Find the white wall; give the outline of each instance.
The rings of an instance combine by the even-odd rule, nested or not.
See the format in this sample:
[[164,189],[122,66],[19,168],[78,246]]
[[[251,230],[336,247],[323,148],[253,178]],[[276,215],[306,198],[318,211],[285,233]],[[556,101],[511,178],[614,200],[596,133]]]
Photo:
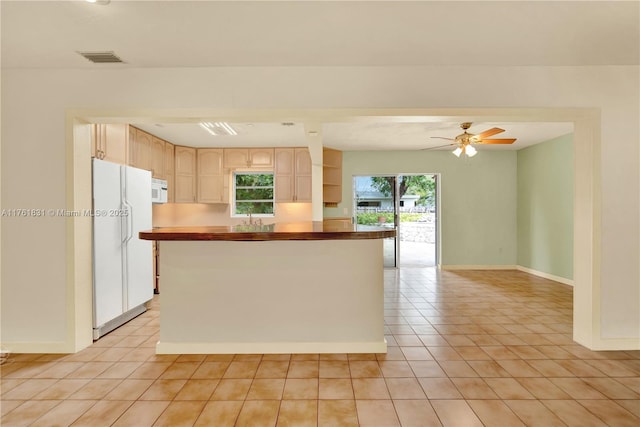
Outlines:
[[[593,135],[594,148],[602,147],[602,153],[577,153],[576,160],[602,157],[593,167],[594,183],[582,183],[576,197],[595,197],[596,205],[577,226],[587,227],[592,224],[596,246],[585,263],[594,261],[593,269],[583,265],[576,269],[576,289],[582,341],[595,347],[640,347],[639,202],[639,67],[351,67],[265,68],[261,67],[205,69],[192,68],[172,69],[69,70],[59,69],[2,70],[2,208],[44,208],[64,207],[70,197],[64,184],[73,183],[72,156],[65,157],[66,147],[72,147],[64,121],[69,110],[97,109],[108,115],[181,115],[195,109],[223,109],[231,114],[247,109],[283,109],[289,116],[299,109],[379,109],[380,113],[401,114],[388,109],[422,109],[462,118],[479,113],[472,108],[519,108],[516,120],[526,119],[525,107],[539,113],[546,108],[595,108],[601,110],[600,134]],[[57,218],[2,218],[2,339],[5,346],[45,351],[54,347],[72,349],[78,345],[68,332],[75,307],[65,252],[70,242],[66,228],[68,221]],[[576,127],[576,147],[579,152],[583,133]],[[586,235],[586,242],[595,241]]]

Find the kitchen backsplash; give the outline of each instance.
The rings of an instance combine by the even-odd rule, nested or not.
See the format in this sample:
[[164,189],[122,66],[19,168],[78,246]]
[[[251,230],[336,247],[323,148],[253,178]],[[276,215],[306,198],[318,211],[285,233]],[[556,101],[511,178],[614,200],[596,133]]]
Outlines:
[[[195,226],[233,225],[242,223],[247,218],[230,218],[229,204],[206,204],[186,203],[182,204],[170,203],[165,204],[157,204],[153,205],[153,227]],[[312,221],[312,203],[276,203],[275,210],[277,216],[270,218],[262,218],[263,223]]]

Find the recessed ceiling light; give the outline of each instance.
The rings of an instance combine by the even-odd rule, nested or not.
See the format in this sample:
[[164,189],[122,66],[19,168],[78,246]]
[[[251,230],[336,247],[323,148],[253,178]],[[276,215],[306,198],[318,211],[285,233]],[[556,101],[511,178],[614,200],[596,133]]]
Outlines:
[[85,0],[86,2],[94,4],[102,5],[106,5],[110,3],[110,0]]
[[237,135],[237,131],[226,122],[202,122],[199,123],[202,128],[208,131],[211,135],[218,136],[232,136]]

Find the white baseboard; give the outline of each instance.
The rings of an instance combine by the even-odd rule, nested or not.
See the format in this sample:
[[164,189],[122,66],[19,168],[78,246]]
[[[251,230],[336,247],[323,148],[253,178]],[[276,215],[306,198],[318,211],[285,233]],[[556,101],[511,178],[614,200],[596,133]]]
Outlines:
[[156,346],[156,354],[251,354],[316,353],[387,353],[387,344],[385,340],[377,342],[256,342],[205,343],[184,342],[158,342]]
[[0,349],[4,352],[9,352],[10,354],[21,353],[54,353],[58,354],[63,353],[73,353],[77,351],[67,342],[2,342],[0,345]]
[[516,270],[516,265],[441,265],[440,268],[446,270]]
[[551,280],[568,285],[573,287],[575,282],[571,279],[569,279],[558,276],[543,272],[532,269],[522,266],[516,266],[517,270],[521,271],[547,279]]
[[625,351],[640,350],[640,338],[620,338],[614,339],[600,338],[594,342],[590,349],[596,351]]

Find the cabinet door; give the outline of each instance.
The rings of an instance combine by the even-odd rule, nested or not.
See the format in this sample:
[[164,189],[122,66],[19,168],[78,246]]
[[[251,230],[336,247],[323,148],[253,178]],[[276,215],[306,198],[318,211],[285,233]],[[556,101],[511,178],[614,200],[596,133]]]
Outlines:
[[276,202],[292,202],[294,199],[294,149],[290,148],[275,148],[275,198]]
[[103,159],[115,163],[125,165],[127,164],[127,157],[129,138],[129,126],[125,124],[107,124],[101,125],[103,128],[102,133],[103,137],[103,141],[101,149],[103,150]]
[[249,159],[249,153],[248,149],[224,149],[224,159],[223,164],[225,169],[243,168],[247,168],[250,166]]
[[250,167],[261,168],[268,168],[273,167],[274,163],[274,148],[254,148],[249,150]]
[[223,169],[223,149],[197,149],[197,163],[198,161],[197,172],[198,181],[197,188],[197,201],[200,203],[221,203],[226,201],[225,193],[225,183]]
[[157,137],[153,136],[151,142],[151,166],[152,178],[165,179],[165,163],[164,159],[165,149],[165,142]]
[[175,198],[175,175],[174,166],[175,162],[174,149],[174,145],[165,141],[164,152],[165,178],[167,181],[168,188],[167,195],[167,201],[170,203],[174,202]]
[[151,158],[152,136],[144,131],[131,127],[130,130],[130,135],[132,138],[131,142],[130,159],[130,165],[134,167],[146,170],[151,171]]
[[91,124],[91,156],[94,158],[101,159],[101,148],[100,146],[101,142],[100,137],[101,139],[100,131],[101,133],[100,127],[103,125],[97,124]]
[[174,198],[176,203],[191,203],[196,201],[196,149],[194,148],[179,146],[175,146],[175,194]]
[[129,144],[129,126],[125,124],[94,124],[92,127],[92,157],[123,165],[127,165]]
[[307,148],[297,148],[294,150],[295,156],[295,166],[294,170],[295,174],[295,195],[294,200],[298,202],[311,202],[312,198],[312,166],[309,151]]

